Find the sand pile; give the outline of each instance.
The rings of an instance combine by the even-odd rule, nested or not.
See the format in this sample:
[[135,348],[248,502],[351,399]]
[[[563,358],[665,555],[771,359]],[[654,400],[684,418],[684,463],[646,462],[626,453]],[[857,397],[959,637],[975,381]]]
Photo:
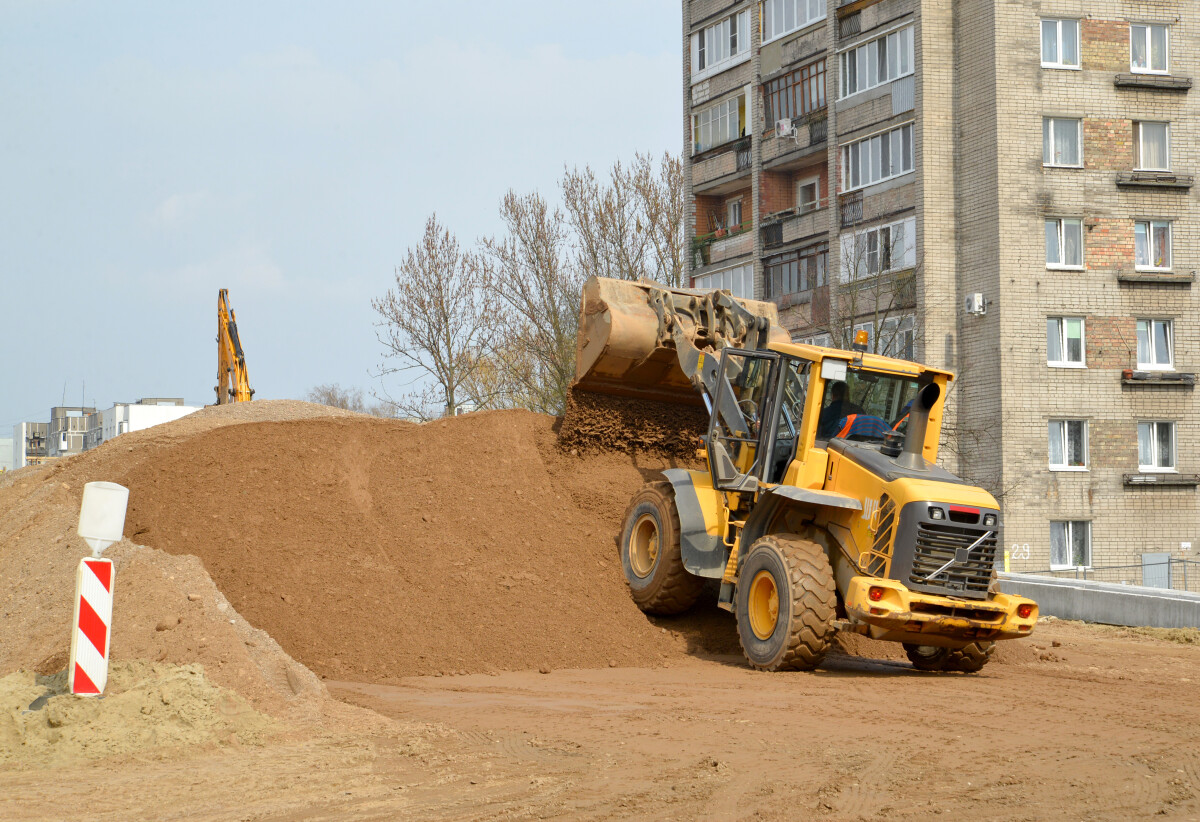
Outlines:
[[181,666],[140,661],[112,664],[104,699],[76,698],[69,694],[65,672],[49,677],[22,671],[0,678],[0,765],[41,766],[143,751],[158,747],[194,746],[208,743],[233,744],[255,744],[279,728],[277,723],[255,710],[238,694],[210,683],[199,664]]

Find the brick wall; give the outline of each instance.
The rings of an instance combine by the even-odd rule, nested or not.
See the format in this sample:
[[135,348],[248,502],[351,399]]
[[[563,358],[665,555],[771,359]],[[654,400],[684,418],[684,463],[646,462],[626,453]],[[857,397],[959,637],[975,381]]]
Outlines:
[[788,172],[778,172],[764,171],[760,178],[760,212],[765,215],[792,208],[796,205],[795,198],[795,184],[793,175]]
[[1089,368],[1106,368],[1117,369],[1133,367],[1136,363],[1136,323],[1134,318],[1103,316],[1088,316],[1085,321],[1086,352],[1086,361]]
[[1101,20],[1085,19],[1081,21],[1082,63],[1084,69],[1110,71],[1116,72],[1129,70],[1129,22],[1117,20]]
[[1098,270],[1109,271],[1132,270],[1134,266],[1134,234],[1133,219],[1093,218],[1085,220],[1087,229],[1085,235],[1085,262],[1089,271]]
[[1128,170],[1133,168],[1133,132],[1132,121],[1124,119],[1087,118],[1083,119],[1084,147],[1083,157],[1085,168],[1100,170]]
[[694,199],[695,203],[695,232],[697,236],[709,233],[713,230],[710,226],[710,212],[716,211],[719,217],[722,212],[723,198],[719,196],[696,195]]

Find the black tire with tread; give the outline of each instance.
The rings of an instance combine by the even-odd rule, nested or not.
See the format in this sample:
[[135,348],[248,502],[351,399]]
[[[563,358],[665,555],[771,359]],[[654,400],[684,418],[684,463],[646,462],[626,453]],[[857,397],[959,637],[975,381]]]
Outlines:
[[[681,528],[673,488],[668,481],[648,483],[632,499],[625,512],[619,546],[619,552],[623,570],[633,600],[644,613],[662,615],[680,614],[692,607],[704,589],[705,580],[688,572],[684,566],[681,554],[680,538]],[[633,526],[646,513],[654,515],[659,533],[659,548],[655,563],[647,577],[641,579],[633,572],[629,552]]]
[[924,655],[918,650],[921,646],[904,642],[904,648],[910,661],[917,670],[934,672],[939,671],[959,671],[965,673],[977,673],[987,664],[995,650],[995,642],[976,642],[959,649],[939,648],[935,655]]
[[[833,624],[838,603],[832,570],[823,547],[797,535],[782,533],[765,535],[751,545],[739,574],[739,583],[735,592],[735,611],[739,637],[743,651],[752,667],[764,671],[811,670],[820,665],[829,649],[836,631]],[[752,580],[762,570],[769,571],[774,579],[779,598],[779,610],[774,632],[767,640],[759,640],[751,629],[748,607],[748,598]]]

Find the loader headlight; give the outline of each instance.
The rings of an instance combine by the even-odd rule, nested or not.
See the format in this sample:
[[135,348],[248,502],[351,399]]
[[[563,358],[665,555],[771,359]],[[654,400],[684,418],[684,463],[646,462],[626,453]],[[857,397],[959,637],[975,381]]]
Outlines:
[[929,518],[936,520],[945,520],[945,510],[936,506],[929,506]]
[[983,525],[987,527],[995,526],[997,522],[997,518],[995,514],[986,514],[983,519]]

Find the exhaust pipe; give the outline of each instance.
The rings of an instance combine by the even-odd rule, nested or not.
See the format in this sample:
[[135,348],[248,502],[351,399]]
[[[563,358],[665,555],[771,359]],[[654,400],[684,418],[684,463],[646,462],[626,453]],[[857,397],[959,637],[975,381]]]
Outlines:
[[929,420],[930,411],[940,397],[941,390],[936,383],[930,383],[920,390],[914,399],[910,408],[906,438],[902,452],[895,461],[900,467],[916,471],[927,471],[927,463],[923,456],[923,447]]

